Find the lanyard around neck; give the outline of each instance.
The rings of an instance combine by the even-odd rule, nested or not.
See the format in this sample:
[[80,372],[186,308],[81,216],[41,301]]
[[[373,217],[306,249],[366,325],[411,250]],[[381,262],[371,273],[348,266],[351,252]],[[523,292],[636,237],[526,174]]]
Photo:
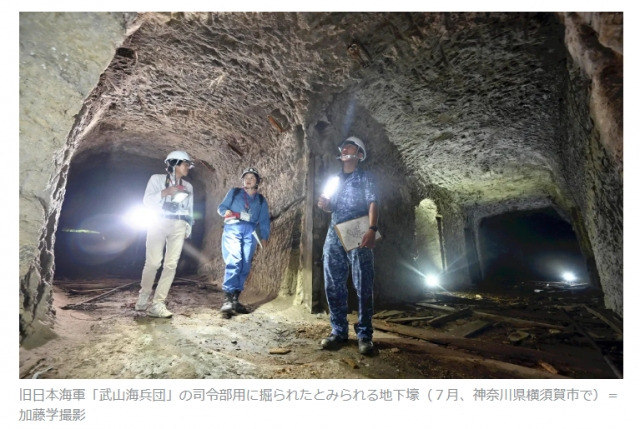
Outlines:
[[248,198],[248,193],[243,188],[243,194],[245,206],[245,210],[248,212],[250,208],[250,204]]

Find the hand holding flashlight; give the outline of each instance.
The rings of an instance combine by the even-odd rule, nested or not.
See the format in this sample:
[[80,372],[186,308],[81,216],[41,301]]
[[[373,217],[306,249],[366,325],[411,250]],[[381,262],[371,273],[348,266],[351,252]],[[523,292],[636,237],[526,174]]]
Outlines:
[[335,192],[339,188],[340,180],[338,176],[332,176],[325,185],[321,195],[318,202],[318,207],[325,211],[330,211],[330,199]]
[[321,196],[318,201],[318,207],[323,210],[328,212],[330,204],[330,200],[322,196]]
[[330,199],[336,191],[338,189],[340,182],[340,180],[338,176],[333,176],[328,180],[323,189],[321,196],[325,198],[326,199]]

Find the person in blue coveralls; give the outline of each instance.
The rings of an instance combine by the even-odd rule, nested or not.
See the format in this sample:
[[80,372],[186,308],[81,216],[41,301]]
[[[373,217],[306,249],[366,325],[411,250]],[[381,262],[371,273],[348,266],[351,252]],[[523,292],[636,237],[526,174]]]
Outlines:
[[241,179],[243,184],[243,188],[231,188],[218,208],[218,214],[224,218],[224,229],[221,242],[223,259],[225,263],[225,273],[222,288],[225,295],[224,302],[220,310],[224,317],[229,317],[238,313],[247,313],[247,309],[238,301],[240,293],[244,290],[244,284],[250,272],[253,257],[260,240],[261,247],[266,246],[270,233],[270,221],[269,208],[266,200],[258,191],[258,185],[262,181],[256,168],[248,167],[242,173]]
[[[331,334],[321,341],[321,348],[329,350],[337,350],[347,342],[349,328],[347,319],[348,305],[347,279],[350,267],[353,282],[358,298],[359,311],[358,320],[354,327],[358,342],[359,353],[369,356],[374,350],[372,321],[373,309],[374,259],[373,251],[378,219],[378,196],[376,182],[370,173],[359,169],[358,164],[366,159],[366,150],[363,141],[356,137],[349,137],[339,145],[342,172],[336,176],[337,188],[331,196],[324,195],[319,198],[318,205],[323,211],[331,213],[331,219],[323,250],[323,266],[326,298],[330,309]],[[363,236],[359,247],[346,252],[334,228],[335,224],[368,215],[370,227]]]

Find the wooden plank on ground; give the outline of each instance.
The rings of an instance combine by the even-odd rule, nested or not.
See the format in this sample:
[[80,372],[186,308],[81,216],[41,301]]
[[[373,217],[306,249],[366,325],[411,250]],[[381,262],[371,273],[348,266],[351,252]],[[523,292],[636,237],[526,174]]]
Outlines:
[[134,282],[128,283],[114,288],[111,290],[77,304],[70,304],[60,308],[65,310],[70,309],[81,308],[85,304],[96,301],[100,299],[110,295],[118,291],[136,284],[139,284],[139,280]]
[[622,329],[616,324],[603,315],[587,306],[586,304],[583,304],[583,307],[590,313],[601,320],[613,329],[617,334],[622,335]]
[[429,321],[428,324],[436,327],[441,326],[451,321],[470,316],[472,314],[472,310],[469,308],[466,308],[453,312],[435,318]]
[[624,378],[622,374],[617,367],[612,361],[602,350],[593,339],[582,327],[576,320],[571,317],[569,313],[565,310],[563,310],[567,318],[571,321],[573,325],[587,340],[592,347],[600,353],[604,360],[609,366],[615,375],[620,379]]
[[393,347],[399,348],[401,352],[411,352],[424,354],[426,359],[433,357],[441,363],[448,361],[454,362],[456,364],[467,364],[472,367],[481,367],[487,370],[496,372],[496,377],[503,378],[548,379],[566,379],[568,377],[551,372],[483,357],[469,354],[459,350],[453,350],[430,343],[413,339],[403,338],[386,338],[377,342],[380,343],[386,343]]
[[405,317],[389,319],[386,319],[387,322],[398,323],[402,323],[415,321],[428,320],[434,319],[434,316],[414,316],[412,317]]
[[[580,368],[585,368],[584,363],[584,359],[567,354],[559,354],[522,347],[464,338],[457,337],[452,335],[438,332],[428,329],[410,327],[398,324],[391,324],[374,320],[373,325],[375,329],[383,331],[391,332],[424,340],[441,345],[448,345],[462,348],[468,350],[473,350],[488,355],[519,359],[537,363],[539,361],[550,362],[554,364],[563,364]],[[590,366],[588,369],[592,372],[597,369]]]
[[473,315],[478,317],[496,321],[508,323],[516,327],[522,328],[535,327],[539,327],[551,329],[557,329],[563,331],[567,329],[565,326],[545,323],[536,321],[514,318],[505,316],[501,316],[490,313],[475,311],[473,311]]
[[[566,330],[567,328],[563,326],[528,320],[497,315],[490,313],[482,312],[473,310],[473,315],[483,318],[500,322],[504,322],[520,328],[533,327],[540,327],[552,329]],[[415,304],[422,307],[444,311],[452,313],[458,311],[456,308],[427,303],[419,302]]]
[[382,319],[394,316],[401,315],[405,314],[407,312],[396,310],[384,310],[382,311],[377,313],[373,315],[373,318],[380,319]]
[[434,309],[449,312],[453,312],[457,311],[457,309],[453,307],[443,306],[425,302],[417,302],[416,305],[422,307]]
[[467,338],[471,337],[476,336],[485,330],[493,325],[493,322],[489,322],[484,320],[475,320],[460,326],[449,332],[449,334],[456,336]]

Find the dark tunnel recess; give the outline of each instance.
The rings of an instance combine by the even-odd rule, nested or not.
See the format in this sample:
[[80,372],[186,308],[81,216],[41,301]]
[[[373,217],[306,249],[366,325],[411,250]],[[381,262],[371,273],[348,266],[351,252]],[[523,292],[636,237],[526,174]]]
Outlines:
[[[145,262],[146,242],[146,232],[144,228],[149,222],[148,218],[135,218],[136,208],[141,206],[146,185],[151,175],[165,173],[163,159],[120,153],[85,152],[81,158],[72,160],[55,240],[55,280],[87,279],[107,277],[135,278],[140,276]],[[194,216],[196,220],[191,238],[184,243],[197,249],[201,247],[204,234],[205,203],[204,195],[195,194]],[[197,260],[184,251],[178,266],[177,274],[182,276],[197,273]],[[194,168],[188,178],[192,183],[199,179]]]
[[478,234],[479,240],[480,259],[483,273],[483,285],[487,287],[492,285],[501,286],[522,282],[563,282],[573,284],[583,284],[589,282],[587,267],[576,236],[569,222],[565,221],[552,207],[536,210],[511,212],[485,218],[480,223]]

